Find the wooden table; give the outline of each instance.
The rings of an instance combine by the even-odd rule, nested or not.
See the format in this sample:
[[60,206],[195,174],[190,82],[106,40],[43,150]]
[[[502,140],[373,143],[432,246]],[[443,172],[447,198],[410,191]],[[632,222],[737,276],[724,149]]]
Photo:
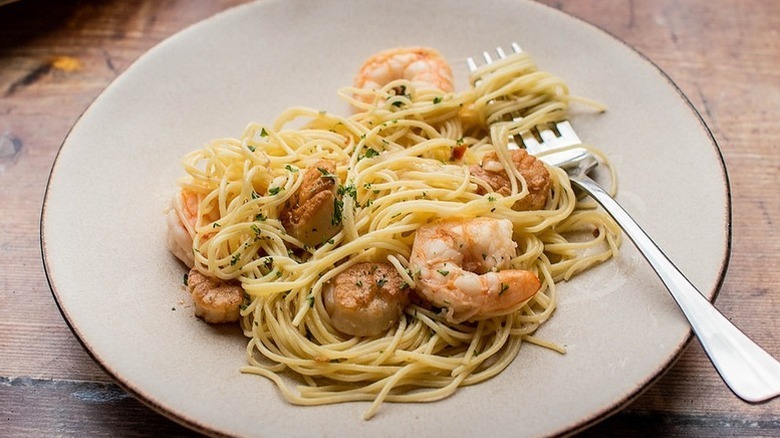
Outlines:
[[[142,405],[115,385],[82,348],[59,313],[44,275],[39,240],[39,217],[48,173],[61,143],[78,116],[104,88],[146,50],[178,30],[245,0],[187,0],[157,1],[79,0],[63,1],[25,0],[0,7],[0,430],[2,435],[21,436],[77,435],[143,436],[153,434],[188,435],[192,433]],[[775,0],[544,0],[548,4],[589,21],[629,43],[667,72],[701,113],[721,146],[730,176],[733,207],[733,242],[729,271],[717,302],[718,307],[771,353],[780,358],[780,323],[776,317],[780,299],[780,146],[780,5]],[[780,436],[780,399],[759,406],[742,403],[722,383],[695,340],[666,375],[624,410],[584,433],[590,436]]]

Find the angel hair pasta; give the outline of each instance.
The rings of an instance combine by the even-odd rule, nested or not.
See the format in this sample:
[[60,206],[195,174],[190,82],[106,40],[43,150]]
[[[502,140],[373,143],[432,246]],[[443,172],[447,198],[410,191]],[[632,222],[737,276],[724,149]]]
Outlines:
[[423,48],[405,48],[376,53],[361,69],[354,86],[338,91],[356,110],[347,117],[302,107],[288,108],[271,124],[251,123],[239,138],[216,139],[182,159],[186,174],[168,216],[170,249],[189,267],[188,286],[198,316],[213,323],[238,321],[247,339],[247,364],[241,371],[269,378],[291,404],[314,405],[355,401],[371,401],[366,418],[373,416],[383,402],[422,402],[438,400],[453,394],[459,387],[479,383],[506,369],[526,341],[562,352],[562,348],[534,336],[534,332],[552,316],[557,304],[556,284],[615,256],[620,243],[619,229],[607,215],[575,194],[564,172],[511,145],[510,138],[537,125],[565,119],[572,98],[564,81],[539,70],[527,54],[515,54],[474,71],[466,91],[455,91],[450,68],[438,52]]

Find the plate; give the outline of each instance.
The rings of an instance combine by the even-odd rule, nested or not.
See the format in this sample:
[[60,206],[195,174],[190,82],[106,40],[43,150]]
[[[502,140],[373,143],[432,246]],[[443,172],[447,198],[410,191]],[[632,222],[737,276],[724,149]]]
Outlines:
[[370,435],[548,435],[572,432],[593,424],[624,406],[670,367],[690,337],[690,330],[668,293],[627,240],[619,257],[561,286],[559,310],[537,334],[567,347],[566,356],[527,344],[507,370],[488,382],[462,389],[446,400],[424,404],[386,404],[370,422],[360,419],[369,404],[360,402],[320,407],[298,407],[286,403],[269,380],[238,372],[245,361],[245,341],[235,330],[213,328],[194,318],[181,282],[184,269],[166,250],[164,211],[182,173],[178,159],[213,138],[239,135],[250,120],[269,123],[284,109],[297,104],[347,115],[349,107],[337,98],[336,89],[349,84],[365,57],[382,49],[409,44],[437,47],[453,64],[457,88],[466,87],[465,58],[516,41],[535,58],[539,66],[564,78],[575,93],[607,104],[610,111],[600,115],[583,108],[573,114],[573,123],[582,138],[608,152],[621,178],[618,198],[700,290],[712,299],[722,280],[728,258],[730,209],[728,183],[720,152],[698,114],[665,74],[634,50],[595,27],[544,5],[519,0],[460,1],[268,0],[231,9],[178,33],[145,54],[96,99],[69,133],[52,169],[40,226],[46,272],[57,303],[76,335],[96,360],[117,382],[146,404],[185,425],[207,434],[253,436]]

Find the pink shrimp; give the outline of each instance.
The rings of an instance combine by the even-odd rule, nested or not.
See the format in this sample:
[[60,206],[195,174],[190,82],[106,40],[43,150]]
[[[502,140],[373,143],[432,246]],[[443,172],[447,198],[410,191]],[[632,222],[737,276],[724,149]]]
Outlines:
[[172,199],[171,207],[167,215],[167,242],[169,250],[188,267],[192,268],[194,264],[193,242],[197,220],[198,210],[198,201],[197,194],[189,190],[183,189]]
[[417,230],[410,260],[412,271],[420,272],[416,290],[421,297],[437,307],[446,308],[446,320],[455,323],[506,314],[516,310],[540,289],[540,281],[533,272],[511,268],[511,259],[516,255],[516,244],[512,239],[512,223],[505,219],[474,218],[470,219],[452,219],[424,225]]
[[[415,86],[439,89],[445,92],[450,92],[454,89],[452,72],[450,66],[440,53],[430,48],[420,47],[410,47],[406,48],[394,48],[377,53],[367,59],[360,69],[354,80],[354,87],[366,90],[380,89],[392,81],[402,79],[408,80]],[[362,95],[361,100],[369,102],[370,98]]]

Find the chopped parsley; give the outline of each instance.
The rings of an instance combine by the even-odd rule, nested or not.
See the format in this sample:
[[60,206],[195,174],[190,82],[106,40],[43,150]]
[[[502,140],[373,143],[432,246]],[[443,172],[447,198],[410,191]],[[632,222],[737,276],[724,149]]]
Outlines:
[[357,190],[354,184],[349,184],[347,185],[339,185],[339,186],[337,190],[337,194],[340,196],[346,195],[350,196],[354,199],[358,198],[357,197]]
[[256,237],[258,237],[260,236],[262,231],[257,225],[253,224],[250,227],[250,229],[254,232]]
[[437,96],[433,98],[433,104],[437,104],[441,102],[443,97]]
[[317,167],[317,170],[321,172],[323,176],[321,177],[323,178],[327,178],[336,179],[337,177],[336,175],[329,172],[328,170],[321,167]]
[[449,271],[445,270],[437,270],[437,272],[441,274],[443,276],[447,276],[449,273]]
[[272,196],[274,196],[278,194],[282,189],[281,187],[271,187],[273,188],[269,188],[268,193]]
[[343,201],[337,197],[334,201],[334,211],[331,220],[331,225],[337,225],[342,222],[343,206]]
[[509,289],[509,285],[505,283],[501,283],[501,288],[499,294],[499,295],[503,294],[505,291]]

